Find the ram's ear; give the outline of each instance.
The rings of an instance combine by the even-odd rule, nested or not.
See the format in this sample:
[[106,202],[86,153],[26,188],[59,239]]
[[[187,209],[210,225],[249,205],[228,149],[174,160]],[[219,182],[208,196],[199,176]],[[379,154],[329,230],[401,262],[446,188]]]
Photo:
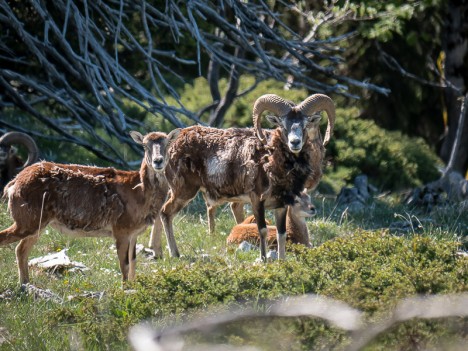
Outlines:
[[172,143],[177,138],[180,133],[182,129],[180,128],[179,128],[172,130],[168,135],[167,137],[168,143]]
[[274,115],[266,115],[266,119],[272,124],[275,126],[280,127],[282,126],[282,119]]
[[313,114],[315,115],[308,116],[307,119],[307,128],[315,127],[319,125],[321,118],[322,118],[320,114]]
[[130,131],[129,133],[133,140],[138,144],[143,145],[143,136],[140,132],[136,131]]

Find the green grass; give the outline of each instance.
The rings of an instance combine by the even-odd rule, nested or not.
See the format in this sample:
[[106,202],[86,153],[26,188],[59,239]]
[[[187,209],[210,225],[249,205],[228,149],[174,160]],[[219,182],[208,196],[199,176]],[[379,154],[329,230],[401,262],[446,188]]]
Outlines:
[[[329,199],[315,199],[319,215],[308,223],[314,246],[313,250],[292,245],[286,261],[263,264],[255,263],[259,252],[237,252],[233,247],[226,247],[225,240],[234,222],[227,208],[220,209],[217,218],[217,235],[208,236],[203,200],[197,199],[175,219],[176,241],[183,256],[178,259],[168,257],[167,249],[164,259],[157,261],[138,256],[136,283],[130,284],[131,293],[122,291],[117,259],[112,238],[90,238],[74,239],[61,235],[50,229],[42,235],[30,258],[67,248],[71,259],[85,264],[90,270],[83,273],[62,272],[60,276],[31,268],[31,282],[38,287],[49,289],[64,299],[62,304],[33,298],[21,292],[18,285],[13,245],[0,248],[0,294],[11,290],[11,298],[0,300],[0,350],[130,350],[126,335],[130,327],[142,321],[151,320],[154,325],[161,328],[206,314],[249,307],[267,311],[272,302],[290,295],[313,293],[341,300],[365,312],[368,321],[379,320],[399,299],[417,294],[434,294],[468,291],[468,260],[455,254],[463,247],[464,237],[468,231],[468,214],[454,205],[441,209],[429,215],[402,206],[396,197],[387,197],[374,202],[364,213],[349,213]],[[349,334],[317,319],[302,318],[276,318],[266,321],[249,321],[225,326],[221,332],[210,336],[210,341],[228,342],[234,345],[261,345],[261,349],[297,350],[316,349],[341,350],[349,340]],[[465,318],[435,321],[417,321],[402,323],[378,338],[367,350],[397,350],[436,347],[445,340],[466,341],[461,326],[466,326]],[[419,221],[422,225],[407,231],[391,231],[387,228],[395,221],[408,222]],[[104,291],[102,300],[82,297],[71,299],[67,297],[88,291]],[[0,206],[0,229],[12,224],[4,204]],[[206,341],[202,335],[192,334],[187,337],[194,341]],[[149,229],[138,241],[146,245],[149,238]]]

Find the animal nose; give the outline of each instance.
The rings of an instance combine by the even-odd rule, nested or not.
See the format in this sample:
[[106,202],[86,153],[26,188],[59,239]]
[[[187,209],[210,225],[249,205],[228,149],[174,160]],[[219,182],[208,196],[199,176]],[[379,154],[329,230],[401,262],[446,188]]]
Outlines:
[[316,209],[315,206],[311,205],[309,208],[309,212],[313,215],[317,214],[316,213]]
[[290,142],[291,146],[295,147],[296,149],[300,144],[301,140],[299,139],[292,139]]
[[160,167],[162,164],[164,160],[162,156],[158,156],[153,159],[153,163],[156,167]]

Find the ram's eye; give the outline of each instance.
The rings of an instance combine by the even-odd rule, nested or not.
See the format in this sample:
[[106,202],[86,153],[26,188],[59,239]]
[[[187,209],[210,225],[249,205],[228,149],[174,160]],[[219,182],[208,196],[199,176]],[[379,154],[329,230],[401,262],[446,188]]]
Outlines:
[[313,115],[308,117],[308,123],[310,124],[314,124],[318,123],[321,119],[321,116],[319,115]]

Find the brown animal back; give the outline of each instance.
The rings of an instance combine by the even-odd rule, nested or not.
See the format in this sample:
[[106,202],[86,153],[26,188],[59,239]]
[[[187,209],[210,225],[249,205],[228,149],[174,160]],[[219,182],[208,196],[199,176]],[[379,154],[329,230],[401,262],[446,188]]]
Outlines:
[[[259,245],[260,241],[257,224],[255,223],[243,223],[237,225],[233,227],[229,235],[226,240],[227,244],[240,244],[244,241],[248,242],[255,245]],[[267,238],[267,243],[270,248],[275,248],[276,242],[276,227],[272,226],[267,226],[268,233]]]
[[[246,218],[243,222],[234,226],[226,240],[227,244],[236,244],[238,245],[245,241],[255,245],[260,245],[260,239],[255,217],[252,215]],[[297,234],[298,231],[296,227],[287,222],[287,241],[297,244],[304,244],[307,246],[308,242],[308,238],[303,238]],[[270,249],[277,249],[277,233],[276,226],[270,225],[270,221],[267,221],[267,228],[268,232],[267,239],[267,243]]]
[[[21,172],[16,179],[15,190],[11,195],[11,200],[25,202],[34,212],[43,207],[44,213],[48,213],[59,222],[63,224],[70,229],[79,228],[90,231],[97,230],[117,221],[123,212],[125,207],[112,180],[120,175],[118,170],[103,168],[101,173],[86,166],[53,164],[48,162],[42,162],[30,166]],[[131,172],[123,171],[122,176],[131,176],[131,181],[137,185],[139,181],[138,172]]]
[[[216,200],[244,195],[260,187],[260,191],[269,184],[266,175],[258,165],[265,162],[262,157],[265,150],[253,130],[248,128],[242,129],[237,128],[221,129],[197,126],[184,128],[169,149],[170,158],[166,170],[166,175],[172,188],[192,188],[203,187],[209,199]],[[257,152],[260,148],[263,152]]]

